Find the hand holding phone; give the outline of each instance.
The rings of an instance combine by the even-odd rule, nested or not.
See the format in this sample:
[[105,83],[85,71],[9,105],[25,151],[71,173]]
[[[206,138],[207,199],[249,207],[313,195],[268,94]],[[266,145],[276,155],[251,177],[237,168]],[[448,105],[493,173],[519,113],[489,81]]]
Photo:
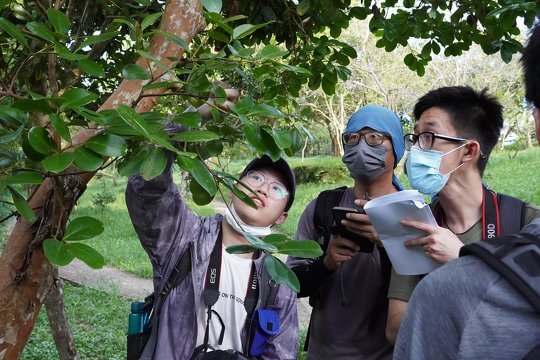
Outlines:
[[362,209],[358,209],[343,207],[335,207],[332,209],[333,217],[335,224],[333,229],[333,233],[337,234],[354,242],[360,246],[360,252],[364,252],[371,253],[374,248],[374,244],[369,240],[357,234],[350,231],[343,225],[341,223],[342,220],[347,220],[346,215],[347,213],[366,214]]

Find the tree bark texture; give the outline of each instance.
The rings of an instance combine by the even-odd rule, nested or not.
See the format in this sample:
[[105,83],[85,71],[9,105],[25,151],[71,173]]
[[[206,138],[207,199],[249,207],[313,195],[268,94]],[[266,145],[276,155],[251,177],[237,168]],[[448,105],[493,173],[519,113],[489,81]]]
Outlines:
[[[5,246],[0,259],[0,360],[18,358],[23,350],[34,326],[45,298],[54,284],[51,276],[52,266],[45,256],[42,247],[43,240],[55,234],[62,234],[70,214],[77,200],[81,196],[94,173],[76,174],[77,169],[70,169],[62,176],[47,179],[36,188],[29,200],[30,205],[36,213],[37,219],[33,224],[22,218],[19,218]],[[178,36],[189,43],[193,37],[204,28],[205,24],[201,6],[198,0],[168,0],[160,25],[160,29]],[[157,103],[157,97],[144,97],[141,101],[142,87],[149,81],[124,80],[99,110],[115,108],[120,104],[134,106],[138,112],[149,111]],[[168,57],[182,58],[184,50],[177,44],[161,36],[155,36],[152,40],[150,54],[172,68],[175,65]],[[136,63],[151,71],[155,79],[167,79],[170,74],[141,58]],[[99,133],[99,129],[82,129],[73,138],[73,144],[80,144]],[[151,94],[158,94],[166,89],[156,89]]]
[[65,309],[65,306],[63,296],[63,282],[59,276],[57,267],[54,267],[51,274],[52,278],[52,285],[44,301],[46,311],[54,341],[57,349],[60,360],[75,360],[79,359],[74,338]]

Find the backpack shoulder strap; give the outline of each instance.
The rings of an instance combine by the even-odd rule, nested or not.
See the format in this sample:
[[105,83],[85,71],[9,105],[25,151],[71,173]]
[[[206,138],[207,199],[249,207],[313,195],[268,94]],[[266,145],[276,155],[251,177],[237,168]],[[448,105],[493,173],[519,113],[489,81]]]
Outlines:
[[314,213],[314,226],[316,230],[318,239],[317,239],[324,253],[327,247],[331,232],[330,228],[333,220],[332,215],[332,208],[339,205],[340,202],[347,187],[343,186],[332,190],[327,190],[320,193],[317,198],[316,201]]
[[476,242],[463,247],[460,252],[460,256],[467,255],[474,255],[478,257],[486,263],[495,271],[503,277],[519,291],[530,303],[540,316],[540,239],[524,237],[519,235],[506,235],[489,240]]
[[151,331],[149,339],[140,358],[142,360],[149,360],[153,358],[154,353],[157,342],[159,319],[161,308],[170,291],[182,283],[185,278],[191,271],[191,259],[192,249],[190,245],[187,251],[180,257],[175,265],[157,299],[154,303],[151,315]]
[[514,197],[507,195],[498,193],[497,196],[497,201],[499,206],[500,218],[501,231],[501,235],[515,234],[519,232],[524,225],[525,207],[525,202]]
[[274,281],[265,266],[263,264],[262,268],[262,272],[260,281],[262,301],[261,302],[261,308],[269,309],[273,309],[275,305],[275,302],[280,285]]

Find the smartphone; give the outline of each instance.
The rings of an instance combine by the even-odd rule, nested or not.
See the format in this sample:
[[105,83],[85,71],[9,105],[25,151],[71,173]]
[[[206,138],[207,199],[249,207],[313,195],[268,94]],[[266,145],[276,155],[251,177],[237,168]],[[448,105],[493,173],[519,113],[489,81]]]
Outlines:
[[374,248],[374,244],[367,239],[357,234],[347,230],[345,226],[341,224],[341,220],[346,220],[346,213],[366,214],[363,209],[358,209],[343,207],[333,207],[332,212],[335,223],[332,233],[337,234],[341,236],[357,243],[360,247],[360,252],[364,252],[371,253]]

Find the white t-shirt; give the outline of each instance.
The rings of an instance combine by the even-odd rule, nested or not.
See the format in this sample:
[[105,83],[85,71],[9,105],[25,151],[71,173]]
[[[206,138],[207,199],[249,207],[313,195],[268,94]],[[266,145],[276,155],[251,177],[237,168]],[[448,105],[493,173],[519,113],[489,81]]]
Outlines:
[[[222,319],[225,326],[224,338],[221,346],[217,344],[221,330],[221,324],[215,313],[212,315],[209,328],[209,339],[208,343],[215,349],[233,349],[238,351],[242,351],[241,333],[245,323],[247,315],[244,305],[244,300],[246,295],[248,284],[251,280],[250,275],[252,267],[252,260],[242,258],[236,255],[227,253],[223,245],[219,291],[219,297],[216,303],[212,306],[212,310],[216,311]],[[207,307],[202,297],[197,312],[197,339],[196,346],[203,345],[207,321]]]

